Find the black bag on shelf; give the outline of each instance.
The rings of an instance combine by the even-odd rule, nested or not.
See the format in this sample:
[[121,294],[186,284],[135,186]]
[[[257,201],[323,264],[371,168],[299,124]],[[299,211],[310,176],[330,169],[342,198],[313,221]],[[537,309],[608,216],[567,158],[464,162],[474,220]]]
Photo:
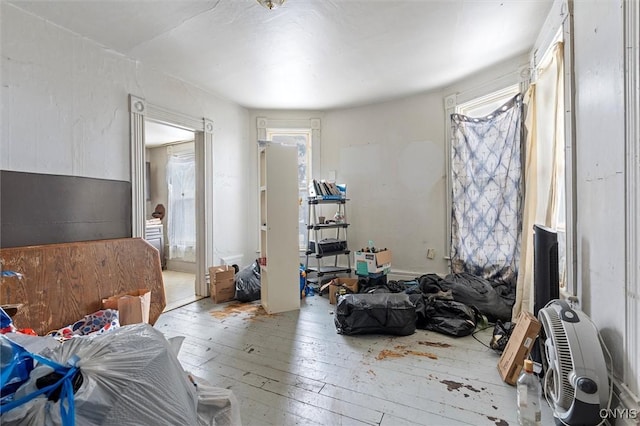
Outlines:
[[347,242],[343,240],[339,240],[335,238],[324,238],[317,243],[313,240],[309,240],[309,251],[313,253],[321,254],[325,254],[334,252],[338,252],[342,251],[347,250]]
[[360,334],[370,334],[375,333],[380,334],[409,335],[414,333],[416,328],[416,313],[415,306],[410,300],[408,295],[403,293],[380,293],[378,294],[349,294],[339,297],[335,313],[335,323],[338,333],[347,335]]

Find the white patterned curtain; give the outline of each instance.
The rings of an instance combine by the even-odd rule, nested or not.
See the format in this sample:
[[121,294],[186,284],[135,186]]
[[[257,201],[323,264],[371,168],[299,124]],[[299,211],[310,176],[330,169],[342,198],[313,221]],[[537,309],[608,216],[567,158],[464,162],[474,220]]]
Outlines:
[[514,286],[517,279],[522,221],[522,174],[521,141],[522,95],[517,95],[497,110],[485,117],[473,118],[458,114],[452,114],[452,201],[451,268],[453,273],[465,272],[491,280],[504,282]]
[[168,225],[169,259],[178,259],[190,262],[195,262],[196,231],[195,226],[195,154],[176,156],[170,154],[167,165],[168,201],[169,206],[167,211]]

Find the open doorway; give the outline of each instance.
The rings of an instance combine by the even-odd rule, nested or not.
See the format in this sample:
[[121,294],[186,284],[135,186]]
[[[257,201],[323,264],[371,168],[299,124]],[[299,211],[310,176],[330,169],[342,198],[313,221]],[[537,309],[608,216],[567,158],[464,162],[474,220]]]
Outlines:
[[189,131],[194,133],[195,159],[196,165],[195,200],[196,220],[195,281],[194,286],[195,296],[204,297],[209,296],[209,288],[206,275],[207,265],[214,265],[216,261],[214,254],[213,203],[213,183],[214,179],[213,162],[213,136],[214,126],[213,121],[205,117],[197,118],[156,105],[149,103],[143,98],[130,94],[129,99],[131,147],[132,222],[132,237],[144,237],[146,224],[145,172],[146,168],[145,143],[145,124],[154,122]]
[[196,267],[196,248],[197,244],[195,202],[196,189],[195,132],[146,119],[145,124],[145,156],[146,162],[145,185],[145,238],[159,250],[162,265],[166,304],[165,312],[198,300],[195,293]]

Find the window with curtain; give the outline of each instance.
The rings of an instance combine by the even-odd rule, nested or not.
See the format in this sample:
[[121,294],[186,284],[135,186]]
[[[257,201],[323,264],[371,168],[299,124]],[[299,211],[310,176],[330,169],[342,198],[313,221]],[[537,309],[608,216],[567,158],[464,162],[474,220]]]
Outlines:
[[[514,81],[518,81],[519,77],[511,77],[504,79],[500,79],[487,85],[487,90],[473,90],[468,93],[451,95],[445,98],[445,108],[447,120],[447,150],[450,154],[453,144],[453,122],[450,118],[455,114],[470,117],[486,117],[496,110],[522,91],[522,84]],[[447,188],[446,199],[446,238],[445,253],[450,254],[451,250],[452,204],[453,206],[452,193],[452,159],[451,155],[446,155],[446,162],[447,178],[446,181]]]
[[273,142],[291,145],[296,145],[298,150],[298,175],[299,207],[298,217],[299,225],[299,246],[300,250],[306,250],[307,244],[307,231],[306,224],[308,216],[308,203],[306,202],[308,195],[308,185],[311,180],[312,173],[311,166],[312,164],[311,129],[267,129],[267,139]]
[[195,224],[196,213],[195,208],[195,151],[186,151],[172,150],[170,146],[167,167],[167,181],[168,187],[167,232],[169,248],[169,259],[173,259],[191,262],[195,262],[196,233]]
[[521,137],[522,97],[519,93],[499,108],[482,117],[471,117],[459,114],[452,114],[451,171],[452,193],[451,246],[451,268],[453,273],[465,272],[491,280],[515,286],[517,274],[520,248],[522,191]]

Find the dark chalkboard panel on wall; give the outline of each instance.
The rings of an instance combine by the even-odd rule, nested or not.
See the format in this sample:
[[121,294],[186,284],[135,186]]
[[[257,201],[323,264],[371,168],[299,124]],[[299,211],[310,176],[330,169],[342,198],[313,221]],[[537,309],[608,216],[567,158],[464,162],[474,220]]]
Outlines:
[[0,174],[0,247],[11,247],[131,237],[131,182],[82,177],[7,171],[2,170]]

